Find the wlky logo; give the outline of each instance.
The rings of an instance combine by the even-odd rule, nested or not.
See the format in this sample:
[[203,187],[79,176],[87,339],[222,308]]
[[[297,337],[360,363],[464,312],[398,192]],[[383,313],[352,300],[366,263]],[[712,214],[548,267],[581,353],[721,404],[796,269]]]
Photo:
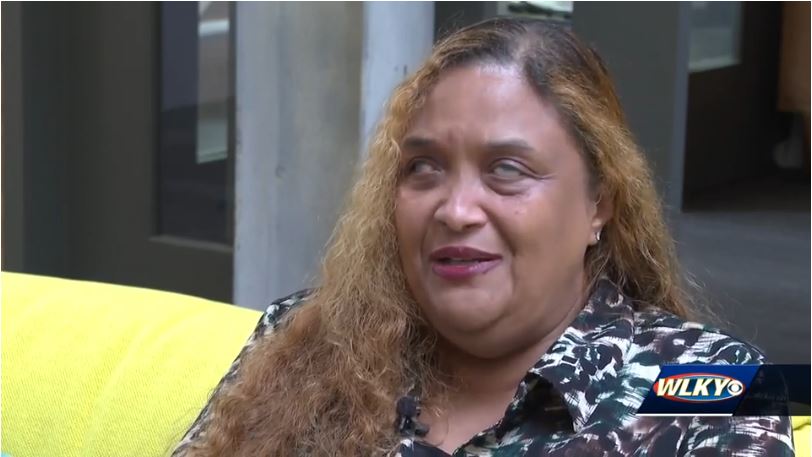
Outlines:
[[718,374],[702,373],[685,373],[658,379],[653,388],[656,395],[669,400],[694,403],[713,402],[725,400],[741,395],[745,391],[744,383],[732,377]]
[[687,364],[685,365],[664,365],[660,367],[660,373],[654,380],[637,413],[642,415],[663,416],[731,416],[742,400],[750,395],[749,388],[754,376],[759,369],[759,365],[729,365]]

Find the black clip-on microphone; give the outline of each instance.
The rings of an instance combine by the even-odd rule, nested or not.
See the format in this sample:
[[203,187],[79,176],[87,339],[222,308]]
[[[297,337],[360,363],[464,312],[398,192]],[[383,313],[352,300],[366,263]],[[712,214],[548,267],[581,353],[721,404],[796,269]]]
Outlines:
[[410,394],[402,397],[397,401],[397,417],[395,425],[397,431],[401,436],[408,437],[416,436],[421,437],[426,436],[429,430],[429,426],[418,421],[421,410],[419,399],[410,392]]

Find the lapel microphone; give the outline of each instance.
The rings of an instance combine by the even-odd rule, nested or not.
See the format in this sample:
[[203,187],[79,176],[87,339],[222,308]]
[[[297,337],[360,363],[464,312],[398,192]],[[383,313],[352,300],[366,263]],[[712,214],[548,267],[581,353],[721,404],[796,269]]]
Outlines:
[[396,405],[397,417],[395,424],[396,431],[403,437],[425,437],[429,430],[429,426],[418,421],[421,410],[419,398],[411,392],[407,395],[402,397],[398,400]]

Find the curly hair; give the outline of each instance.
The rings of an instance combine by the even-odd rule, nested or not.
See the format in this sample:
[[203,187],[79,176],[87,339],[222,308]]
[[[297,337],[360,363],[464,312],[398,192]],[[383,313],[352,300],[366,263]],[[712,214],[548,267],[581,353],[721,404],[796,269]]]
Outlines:
[[577,143],[595,186],[599,186],[601,198],[612,199],[615,214],[605,226],[601,243],[588,249],[584,261],[589,285],[604,275],[616,283],[640,306],[654,306],[687,318],[690,306],[647,163],[629,130],[608,72],[599,56],[564,27],[528,19],[496,18],[462,29],[439,42],[423,66],[397,87],[369,147],[369,154],[334,232],[322,264],[317,291],[273,333],[257,343],[243,359],[239,373],[212,398],[206,431],[185,449],[184,456],[327,455],[380,455],[394,452],[399,440],[393,427],[396,399],[418,384],[429,407],[440,408],[452,384],[449,377],[438,364],[436,350],[437,335],[422,316],[406,284],[399,257],[394,220],[394,209],[400,152],[399,141],[436,82],[449,68],[487,63],[518,67],[539,96],[555,105]]

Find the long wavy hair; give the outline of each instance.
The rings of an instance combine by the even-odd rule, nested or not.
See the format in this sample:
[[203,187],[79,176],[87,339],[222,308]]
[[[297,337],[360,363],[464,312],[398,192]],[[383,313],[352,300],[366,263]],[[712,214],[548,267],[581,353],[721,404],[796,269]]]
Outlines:
[[448,69],[464,65],[493,64],[518,67],[540,97],[555,105],[576,141],[602,198],[610,198],[615,209],[599,243],[586,251],[585,268],[590,287],[603,275],[614,281],[639,306],[655,306],[685,318],[690,313],[673,247],[646,161],[631,135],[606,68],[600,57],[565,28],[529,19],[501,18],[482,22],[456,32],[438,43],[424,65],[396,88],[369,148],[368,156],[333,235],[322,265],[317,291],[272,334],[258,342],[244,357],[238,373],[210,401],[210,418],[203,434],[186,449],[185,456],[330,455],[385,455],[396,449],[399,438],[394,431],[395,401],[415,385],[432,408],[440,408],[453,383],[436,360],[436,334],[426,322],[407,287],[399,256],[393,217],[400,156],[399,141],[435,83]]

